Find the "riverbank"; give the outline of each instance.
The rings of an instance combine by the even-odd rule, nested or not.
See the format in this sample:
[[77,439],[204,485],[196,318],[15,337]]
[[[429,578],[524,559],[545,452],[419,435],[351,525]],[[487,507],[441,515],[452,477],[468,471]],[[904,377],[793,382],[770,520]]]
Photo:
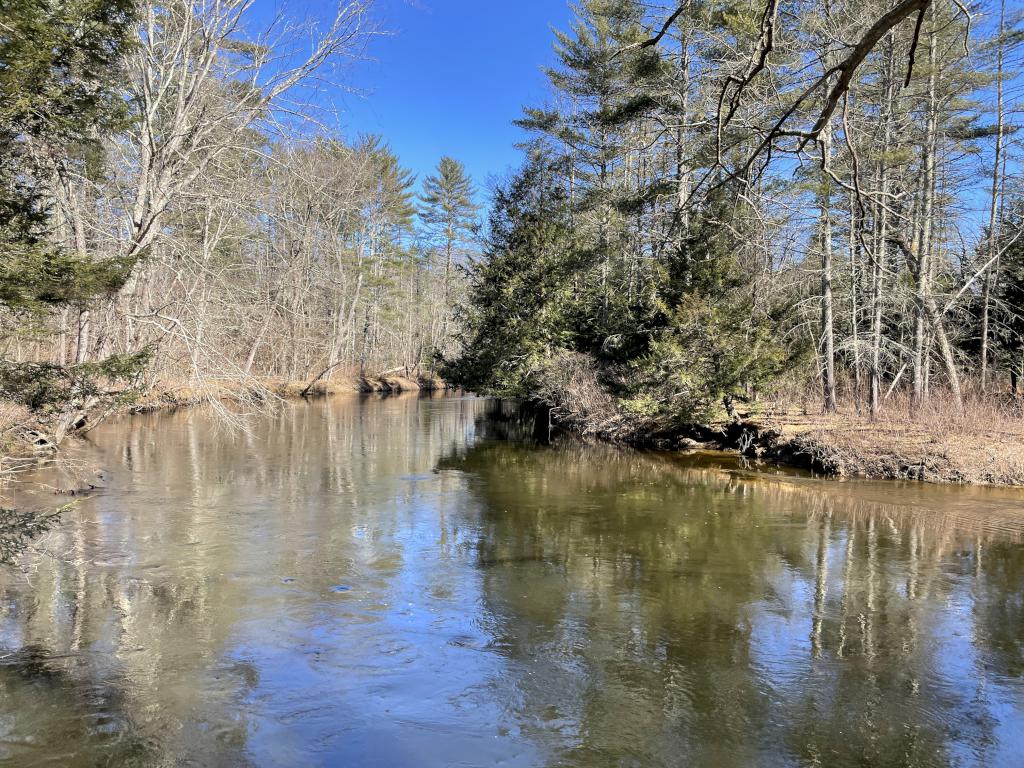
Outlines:
[[[810,414],[803,407],[770,402],[740,412],[740,422],[725,421],[672,427],[625,414],[610,402],[590,403],[574,416],[555,416],[553,420],[573,432],[640,447],[690,451],[705,448],[738,452],[748,457],[803,468],[832,477],[979,485],[1024,486],[1024,422],[1017,403],[1001,407],[994,401],[971,400],[960,410],[938,398],[911,417],[909,403],[893,401],[876,423],[849,407],[831,416]],[[400,370],[369,377],[349,376],[309,384],[303,381],[270,380],[259,382],[266,392],[283,399],[359,392],[392,394],[446,389],[447,384],[439,378],[408,375]],[[212,396],[181,385],[156,388],[130,409],[137,412],[194,405]],[[243,401],[239,391],[224,389],[218,397]]]
[[925,414],[917,418],[887,416],[875,423],[857,414],[841,414],[826,417],[789,413],[765,417],[762,428],[765,434],[766,453],[786,462],[804,465],[834,476],[882,479],[908,479],[942,483],[1024,486],[1024,422],[1019,418],[999,418],[984,408],[968,405],[964,414],[942,421]]
[[205,382],[199,385],[183,382],[159,382],[127,407],[126,411],[137,413],[171,408],[191,406],[210,401],[261,402],[273,398],[285,400],[307,397],[320,397],[346,393],[381,394],[395,394],[420,391],[441,391],[449,386],[440,377],[412,373],[399,369],[367,376],[351,375],[315,381],[279,379],[261,379],[246,383],[232,382]]
[[735,451],[751,458],[808,469],[831,477],[888,480],[916,480],[934,483],[1010,486],[1024,486],[1024,423],[1018,402],[1001,404],[996,400],[970,401],[961,410],[939,400],[912,415],[907,403],[893,403],[875,423],[852,408],[833,415],[815,415],[802,408],[775,403],[753,406],[739,412],[739,421],[722,420],[705,424],[670,425],[624,413],[609,402],[598,407],[576,411],[553,409],[553,423],[572,432],[639,447],[688,451],[704,449]]
[[[621,412],[610,399],[577,410],[553,409],[551,423],[570,432],[640,448],[687,451],[706,449],[733,451],[754,459],[807,469],[832,477],[979,485],[1024,486],[1024,420],[1013,407],[1000,409],[990,403],[971,402],[961,412],[939,403],[911,418],[906,404],[895,403],[877,423],[853,411],[829,416],[808,414],[805,409],[773,403],[741,411],[739,423],[723,420],[705,424],[667,425]],[[274,398],[282,400],[359,393],[393,394],[446,389],[448,385],[438,377],[414,376],[399,370],[366,377],[341,376],[309,385],[308,381],[261,380],[249,386],[219,382],[196,386],[178,382],[160,382],[139,399],[121,410],[125,414],[190,407],[209,401],[263,404]],[[34,444],[38,426],[26,421],[27,413],[22,409],[9,408],[2,412],[2,474],[9,475],[47,457],[50,446]]]
[[[160,380],[152,384],[143,395],[113,410],[100,413],[83,414],[80,429],[69,434],[83,434],[112,416],[192,407],[206,403],[214,404],[229,418],[235,413],[232,403],[242,409],[266,407],[276,399],[282,401],[342,394],[392,394],[423,391],[439,391],[447,388],[448,384],[435,375],[420,375],[401,369],[394,369],[369,376],[349,375],[315,381],[278,379],[255,379],[246,382],[226,381],[185,382],[173,380]],[[48,422],[20,406],[3,403],[0,407],[0,489],[19,474],[54,460],[58,446],[50,436]]]

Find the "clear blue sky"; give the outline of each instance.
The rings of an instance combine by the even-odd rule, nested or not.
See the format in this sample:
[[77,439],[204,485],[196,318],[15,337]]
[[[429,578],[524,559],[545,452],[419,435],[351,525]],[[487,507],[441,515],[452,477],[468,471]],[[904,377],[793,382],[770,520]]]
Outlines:
[[[362,133],[380,133],[404,163],[422,179],[446,153],[462,161],[481,189],[490,177],[518,164],[522,156],[514,147],[525,135],[511,124],[525,105],[542,105],[549,92],[541,66],[553,64],[551,27],[566,29],[571,15],[567,0],[376,0],[373,13],[381,28],[391,34],[373,39],[367,52],[372,60],[356,64],[346,79],[366,95],[358,96],[342,92],[324,94],[341,112],[342,131],[350,137]],[[283,7],[290,13],[327,17],[336,0],[312,0],[307,4],[285,3],[281,0],[257,0],[258,15]]]

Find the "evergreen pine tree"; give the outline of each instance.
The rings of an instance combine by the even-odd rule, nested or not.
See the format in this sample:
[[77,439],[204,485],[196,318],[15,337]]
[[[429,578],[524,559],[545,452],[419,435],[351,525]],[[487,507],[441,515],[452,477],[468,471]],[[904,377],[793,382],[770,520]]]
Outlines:
[[444,272],[446,286],[460,245],[470,238],[475,227],[479,207],[474,201],[475,189],[461,162],[446,156],[439,161],[436,174],[430,175],[424,180],[419,211],[420,219],[430,232],[439,239],[445,258]]
[[475,188],[462,163],[446,155],[439,162],[436,173],[429,176],[424,180],[419,209],[420,220],[440,248],[444,258],[444,265],[442,281],[442,314],[435,338],[430,340],[432,346],[437,346],[439,341],[448,337],[449,311],[453,297],[453,269],[460,250],[470,239],[475,231],[479,206],[474,202]]
[[[61,307],[84,308],[89,302],[118,290],[127,278],[135,260],[119,259],[91,260],[82,253],[66,251],[55,239],[50,189],[55,179],[75,166],[82,173],[97,173],[103,162],[98,135],[124,122],[127,107],[114,90],[123,54],[134,35],[134,7],[131,0],[0,0],[0,179],[0,307],[4,308],[0,330],[5,340],[33,334],[41,318]],[[145,353],[119,355],[102,360],[66,366],[46,361],[10,359],[10,343],[0,363],[0,397],[21,403],[52,423],[51,437],[58,442],[69,428],[82,421],[84,410],[127,393],[109,385],[130,380],[145,361]]]
[[456,359],[446,361],[444,376],[474,390],[508,396],[530,396],[538,385],[533,377],[556,350],[571,348],[573,341],[567,318],[572,311],[573,294],[572,281],[577,265],[565,256],[579,252],[570,234],[569,209],[563,187],[536,150],[518,174],[496,191],[489,221],[488,235],[481,261],[470,270],[469,298],[459,311],[459,339],[462,352]]
[[1002,252],[1000,278],[995,291],[995,301],[997,309],[995,313],[994,332],[997,352],[1010,375],[1010,388],[1015,395],[1024,394],[1024,313],[1024,238],[1021,234],[1024,229],[1024,198],[1014,202],[1005,220],[1000,246]]

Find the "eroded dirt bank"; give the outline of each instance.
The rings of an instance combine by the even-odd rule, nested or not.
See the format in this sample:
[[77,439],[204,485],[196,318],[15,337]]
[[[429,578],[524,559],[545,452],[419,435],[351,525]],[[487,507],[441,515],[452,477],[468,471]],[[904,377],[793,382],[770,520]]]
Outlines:
[[688,451],[708,448],[735,451],[752,458],[778,462],[841,478],[895,479],[945,483],[1014,486],[1024,486],[1024,427],[1019,420],[997,420],[966,413],[954,421],[900,419],[874,423],[859,415],[811,416],[790,411],[751,416],[733,422],[665,426],[620,414],[598,421],[587,415],[568,415],[552,409],[547,417],[552,427],[638,447]]

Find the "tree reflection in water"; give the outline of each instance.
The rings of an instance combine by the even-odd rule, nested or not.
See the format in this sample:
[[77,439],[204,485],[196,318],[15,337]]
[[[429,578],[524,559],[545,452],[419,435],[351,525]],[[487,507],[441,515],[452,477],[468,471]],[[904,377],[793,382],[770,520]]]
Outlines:
[[446,765],[711,766],[785,765],[872,766],[1009,765],[1024,751],[1024,619],[1020,497],[1009,491],[826,481],[716,456],[679,457],[563,441],[546,446],[507,437],[535,438],[532,420],[483,421],[488,404],[474,398],[405,398],[321,401],[255,420],[247,435],[225,434],[200,410],[107,424],[83,450],[111,470],[110,488],[78,505],[21,572],[5,573],[0,601],[0,757],[15,765]]

